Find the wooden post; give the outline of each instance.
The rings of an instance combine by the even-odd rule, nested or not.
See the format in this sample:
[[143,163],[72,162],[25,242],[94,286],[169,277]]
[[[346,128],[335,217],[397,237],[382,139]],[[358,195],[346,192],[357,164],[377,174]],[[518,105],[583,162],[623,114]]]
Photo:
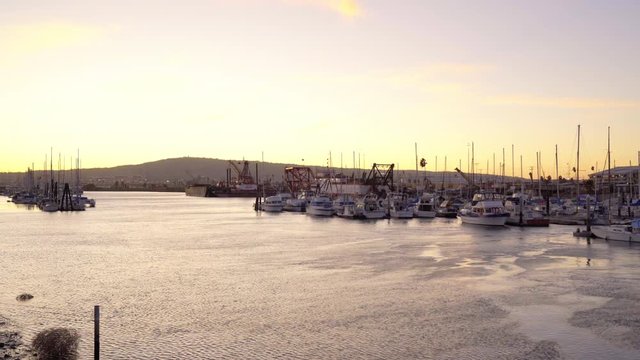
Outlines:
[[95,304],[94,309],[94,360],[99,360],[100,348],[100,337],[99,333],[100,323],[100,306]]

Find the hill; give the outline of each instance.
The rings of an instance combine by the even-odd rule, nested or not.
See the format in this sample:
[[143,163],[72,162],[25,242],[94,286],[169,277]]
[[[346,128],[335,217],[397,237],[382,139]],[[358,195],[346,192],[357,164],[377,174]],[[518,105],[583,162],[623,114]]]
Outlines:
[[[176,185],[190,183],[209,183],[219,181],[224,181],[227,177],[227,171],[233,167],[228,160],[209,158],[184,157],[167,159],[132,165],[125,165],[107,168],[97,168],[81,169],[81,182],[85,184],[90,183],[102,186],[113,184],[116,180],[134,184],[139,183],[168,183]],[[258,171],[260,179],[269,179],[273,181],[282,181],[284,173],[284,168],[293,164],[273,163],[259,163]],[[21,184],[24,173],[0,173],[0,184],[9,185]],[[252,175],[256,177],[256,162],[250,162],[249,168]],[[40,171],[36,173],[36,178],[45,178],[49,175]],[[242,160],[232,160],[242,170]],[[352,175],[353,169],[344,169],[345,174]],[[73,175],[67,172],[66,179],[73,179]],[[314,171],[322,171],[322,167],[312,167]],[[236,177],[235,171],[231,170],[231,176]]]

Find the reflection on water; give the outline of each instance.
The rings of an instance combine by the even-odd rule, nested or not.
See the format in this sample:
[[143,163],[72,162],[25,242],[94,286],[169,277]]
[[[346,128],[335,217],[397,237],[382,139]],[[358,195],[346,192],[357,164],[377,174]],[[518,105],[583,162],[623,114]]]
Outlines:
[[[210,199],[186,197],[182,194],[93,193],[99,207],[80,213],[46,213],[19,208],[2,200],[0,204],[0,273],[0,313],[22,329],[28,340],[46,326],[71,326],[82,332],[81,358],[90,358],[92,351],[92,305],[102,305],[101,345],[105,359],[307,358],[438,358],[442,359],[537,358],[601,359],[605,353],[622,360],[640,358],[640,343],[636,340],[640,325],[640,247],[594,240],[590,244],[571,236],[571,226],[530,229],[463,226],[450,219],[353,221],[337,218],[316,218],[296,213],[256,214],[251,208],[252,199]],[[27,291],[36,297],[27,303],[15,302],[15,296]]]

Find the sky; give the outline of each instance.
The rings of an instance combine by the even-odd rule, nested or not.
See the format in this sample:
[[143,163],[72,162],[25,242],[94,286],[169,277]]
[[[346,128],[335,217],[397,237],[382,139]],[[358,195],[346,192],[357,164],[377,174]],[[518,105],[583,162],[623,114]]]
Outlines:
[[582,174],[604,167],[607,154],[607,130],[610,126],[612,165],[638,164],[640,124],[640,1],[542,0],[530,1],[440,0],[210,0],[0,1],[0,171],[23,171],[33,163],[40,169],[51,150],[69,160],[80,149],[82,167],[107,167],[183,156],[257,160],[314,165],[354,166],[369,168],[372,163],[394,163],[401,169],[415,169],[415,145],[419,158],[427,159],[427,170],[443,170],[458,166],[467,171],[472,143],[477,172],[493,173],[493,154],[498,172],[505,148],[505,173],[519,175],[521,155],[525,174],[536,165],[536,152],[541,153],[542,173],[555,176],[555,148],[558,144],[560,175],[571,177],[577,154],[577,127],[581,124],[580,165]]

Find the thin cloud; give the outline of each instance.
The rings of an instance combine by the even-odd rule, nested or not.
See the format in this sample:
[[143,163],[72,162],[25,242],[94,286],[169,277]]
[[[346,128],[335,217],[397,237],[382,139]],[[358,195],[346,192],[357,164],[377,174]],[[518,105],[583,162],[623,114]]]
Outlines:
[[640,108],[640,102],[636,101],[630,101],[614,99],[581,98],[569,97],[543,97],[528,95],[503,95],[499,96],[494,96],[486,98],[487,103],[493,105],[504,105],[534,107],[562,108],[585,109],[600,109],[623,108]]

